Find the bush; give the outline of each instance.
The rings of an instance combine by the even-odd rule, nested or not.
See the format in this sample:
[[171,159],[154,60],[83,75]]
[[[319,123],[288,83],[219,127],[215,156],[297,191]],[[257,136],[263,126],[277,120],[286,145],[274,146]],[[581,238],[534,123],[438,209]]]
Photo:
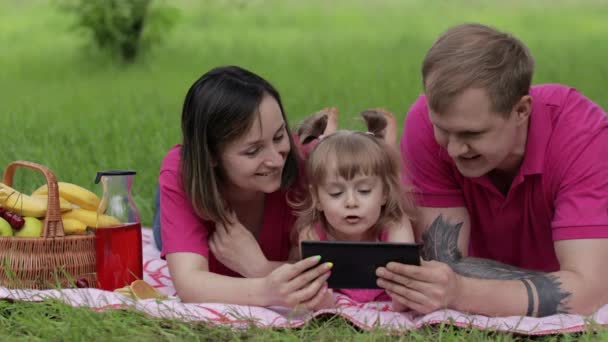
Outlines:
[[133,62],[143,49],[151,44],[160,42],[164,34],[173,26],[177,13],[175,8],[167,6],[152,6],[152,0],[60,0],[60,6],[66,10],[75,14],[76,18],[76,28],[88,30],[92,35],[93,41],[99,48],[119,57],[126,62]]

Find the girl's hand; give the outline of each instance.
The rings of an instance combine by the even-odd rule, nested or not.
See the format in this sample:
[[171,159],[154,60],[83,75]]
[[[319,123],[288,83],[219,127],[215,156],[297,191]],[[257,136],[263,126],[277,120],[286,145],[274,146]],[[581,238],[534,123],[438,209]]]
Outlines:
[[325,286],[324,286],[322,291],[319,291],[324,293],[322,296],[322,298],[319,303],[312,308],[313,310],[317,310],[334,308],[335,306],[335,299],[333,295],[333,290],[330,289]]
[[271,267],[269,262],[263,253],[257,241],[251,232],[242,225],[235,214],[233,212],[229,214],[229,218],[232,223],[227,225],[220,223],[216,223],[216,228],[209,240],[209,246],[216,259],[224,265],[245,277],[262,277],[267,275]]
[[391,296],[392,306],[392,311],[397,312],[402,312],[408,310],[409,308],[405,305],[398,301],[399,300],[394,299],[396,295],[393,293],[389,291],[386,291],[389,296],[390,298]]
[[312,256],[293,264],[284,264],[276,269],[263,279],[267,295],[267,302],[271,305],[278,305],[282,306],[303,308],[311,310],[327,304],[328,298],[328,291],[326,281],[330,274],[330,270],[333,265],[329,263],[318,264],[321,259],[317,256]]

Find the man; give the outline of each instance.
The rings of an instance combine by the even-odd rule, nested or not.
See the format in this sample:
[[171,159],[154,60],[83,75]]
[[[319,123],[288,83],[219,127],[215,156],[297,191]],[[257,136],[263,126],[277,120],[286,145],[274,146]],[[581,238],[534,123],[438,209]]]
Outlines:
[[386,289],[397,309],[409,308],[424,313],[446,308],[493,316],[525,315],[544,316],[559,313],[591,314],[608,301],[608,270],[603,265],[608,255],[608,120],[604,111],[573,88],[560,85],[530,86],[535,64],[526,46],[513,36],[479,24],[465,24],[451,28],[441,35],[428,52],[422,66],[424,93],[412,106],[407,115],[401,146],[404,163],[404,178],[415,191],[421,213],[414,223],[417,237],[423,244],[424,261],[420,267],[393,263],[377,270],[378,285]]

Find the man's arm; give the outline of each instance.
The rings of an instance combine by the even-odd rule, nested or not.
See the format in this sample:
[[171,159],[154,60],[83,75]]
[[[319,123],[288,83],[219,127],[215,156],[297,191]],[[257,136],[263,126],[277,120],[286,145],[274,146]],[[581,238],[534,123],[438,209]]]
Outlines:
[[[421,208],[421,224],[428,223],[432,218],[433,222],[422,229],[418,226],[416,230],[420,233],[424,245],[423,254],[427,260],[436,260],[447,264],[462,279],[462,292],[454,301],[453,306],[475,312],[500,315],[522,314],[540,316],[572,312],[590,314],[606,301],[603,288],[608,279],[600,264],[608,255],[608,240],[599,239],[559,241],[555,243],[556,253],[561,265],[560,272],[547,273],[523,269],[490,260],[463,256],[463,244],[469,237],[469,218],[465,208],[440,209],[436,208]],[[517,312],[500,309],[511,307]],[[513,308],[513,303],[519,303],[519,309]],[[437,212],[446,212],[445,217]]]

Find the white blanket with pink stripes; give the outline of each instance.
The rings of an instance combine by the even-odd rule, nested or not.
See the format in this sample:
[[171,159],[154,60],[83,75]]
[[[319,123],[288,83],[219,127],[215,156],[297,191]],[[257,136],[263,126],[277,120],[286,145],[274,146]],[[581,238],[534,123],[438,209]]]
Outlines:
[[29,301],[39,301],[50,298],[55,298],[74,306],[88,306],[96,310],[131,308],[156,317],[175,318],[186,321],[198,321],[237,328],[245,328],[253,324],[262,327],[299,327],[316,316],[331,314],[339,315],[349,320],[362,329],[370,329],[379,327],[391,330],[405,331],[430,324],[446,323],[461,327],[471,327],[496,331],[513,332],[521,334],[536,335],[583,331],[593,327],[608,326],[608,305],[601,308],[593,315],[589,317],[561,314],[540,318],[512,316],[508,317],[491,317],[467,314],[452,310],[443,310],[420,316],[414,312],[397,313],[390,310],[390,302],[381,302],[362,304],[355,302],[340,294],[336,294],[338,304],[336,308],[313,312],[304,310],[296,311],[281,307],[259,307],[216,303],[184,304],[177,297],[165,261],[161,260],[153,243],[152,230],[143,228],[144,280],[170,297],[166,300],[134,300],[117,293],[93,289],[35,290],[19,290],[0,287],[0,298]]

